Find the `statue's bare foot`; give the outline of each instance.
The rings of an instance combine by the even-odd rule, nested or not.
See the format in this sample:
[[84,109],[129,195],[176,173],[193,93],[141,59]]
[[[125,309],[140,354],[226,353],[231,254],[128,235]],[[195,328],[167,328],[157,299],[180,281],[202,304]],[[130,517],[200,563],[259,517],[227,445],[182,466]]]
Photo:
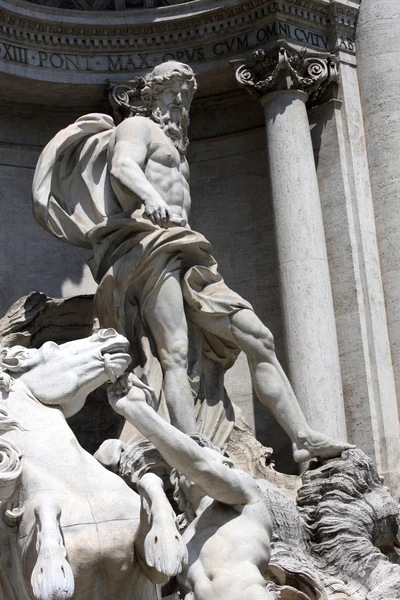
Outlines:
[[323,459],[324,460],[340,456],[343,451],[355,448],[354,445],[344,442],[334,440],[323,434],[313,431],[311,431],[309,435],[305,436],[300,435],[295,443],[293,443],[293,457],[296,463],[302,463],[315,458]]

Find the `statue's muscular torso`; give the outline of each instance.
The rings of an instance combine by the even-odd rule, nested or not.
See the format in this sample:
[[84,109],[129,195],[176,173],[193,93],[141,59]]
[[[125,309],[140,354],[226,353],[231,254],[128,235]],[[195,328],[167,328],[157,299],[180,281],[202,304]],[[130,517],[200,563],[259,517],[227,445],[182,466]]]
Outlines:
[[270,548],[271,524],[269,514],[261,498],[256,502],[246,505],[230,506],[214,501],[191,523],[183,535],[188,551],[188,564],[184,566],[182,573],[177,578],[180,589],[186,600],[271,600],[275,597],[267,589],[267,584],[262,574],[266,570],[270,556]]
[[[125,120],[119,125],[110,141],[109,150],[109,158],[113,187],[124,210],[135,210],[139,203],[145,204],[145,194],[153,194],[152,190],[148,184],[155,190],[168,206],[171,215],[177,216],[188,221],[191,202],[189,187],[189,168],[186,158],[180,154],[170,138],[162,131],[161,127],[149,118],[137,116]],[[141,173],[136,167],[140,167]]]

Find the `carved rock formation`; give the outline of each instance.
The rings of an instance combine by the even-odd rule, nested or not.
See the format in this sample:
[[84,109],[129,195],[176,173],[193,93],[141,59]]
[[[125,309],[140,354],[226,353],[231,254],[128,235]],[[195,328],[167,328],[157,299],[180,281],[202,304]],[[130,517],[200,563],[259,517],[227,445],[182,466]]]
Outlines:
[[[253,436],[239,409],[235,408],[235,422],[225,451],[237,467],[247,471],[256,478],[257,483],[273,522],[272,554],[266,577],[279,592],[281,600],[387,600],[400,598],[400,566],[397,551],[400,538],[400,517],[399,506],[383,485],[371,460],[360,450],[345,451],[340,458],[330,460],[305,473],[302,478],[278,473],[273,468],[272,449],[262,446]],[[15,303],[0,322],[0,347],[17,345],[38,347],[47,340],[62,342],[83,337],[91,332],[93,325],[92,296],[55,300],[42,293],[33,292]],[[85,448],[92,452],[106,439],[118,437],[122,422],[108,404],[103,387],[92,394],[83,410],[69,421]],[[21,512],[17,510],[10,516],[19,518]],[[19,509],[18,504],[11,503],[11,510]]]
[[340,458],[332,459],[303,475],[295,504],[279,489],[262,479],[256,480],[272,517],[274,534],[271,560],[267,576],[276,583],[292,586],[304,593],[311,600],[386,600],[400,598],[400,567],[396,549],[399,543],[400,521],[399,506],[382,483],[372,462],[360,449],[345,451]]
[[0,321],[0,347],[18,345],[29,347],[39,347],[46,341],[50,340],[60,343],[85,337],[91,333],[93,326],[93,296],[85,295],[59,299],[50,298],[41,292],[34,291],[15,302]]
[[[308,471],[303,478],[303,484],[298,493],[297,501],[301,515],[305,522],[315,562],[325,575],[325,579],[329,577],[340,577],[350,593],[350,597],[380,600],[400,597],[400,568],[397,550],[400,539],[400,515],[399,506],[382,483],[371,460],[361,450],[350,450],[343,453],[342,458],[330,460],[315,471]],[[332,598],[341,597],[332,594]]]

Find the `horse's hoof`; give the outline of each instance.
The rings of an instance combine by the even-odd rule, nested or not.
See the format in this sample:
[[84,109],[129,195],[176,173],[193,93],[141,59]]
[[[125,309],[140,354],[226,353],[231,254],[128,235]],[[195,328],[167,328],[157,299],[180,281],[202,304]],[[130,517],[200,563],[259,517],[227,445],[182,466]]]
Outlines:
[[40,552],[35,566],[32,573],[31,582],[33,593],[36,600],[70,600],[74,592],[74,577],[70,566],[65,557],[65,548],[59,545],[55,547],[47,547],[44,552]]
[[70,600],[74,593],[74,577],[67,559],[67,553],[60,523],[61,508],[50,496],[45,499],[35,508],[36,530],[36,545],[37,559],[31,575],[31,585],[35,600]]

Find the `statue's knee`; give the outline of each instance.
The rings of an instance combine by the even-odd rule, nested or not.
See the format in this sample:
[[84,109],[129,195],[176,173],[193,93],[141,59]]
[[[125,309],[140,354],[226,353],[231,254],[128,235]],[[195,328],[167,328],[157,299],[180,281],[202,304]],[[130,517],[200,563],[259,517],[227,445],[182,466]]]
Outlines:
[[174,342],[168,349],[164,349],[162,353],[161,359],[162,367],[166,370],[182,369],[186,369],[187,365],[188,351],[188,343],[186,339],[182,339]]

